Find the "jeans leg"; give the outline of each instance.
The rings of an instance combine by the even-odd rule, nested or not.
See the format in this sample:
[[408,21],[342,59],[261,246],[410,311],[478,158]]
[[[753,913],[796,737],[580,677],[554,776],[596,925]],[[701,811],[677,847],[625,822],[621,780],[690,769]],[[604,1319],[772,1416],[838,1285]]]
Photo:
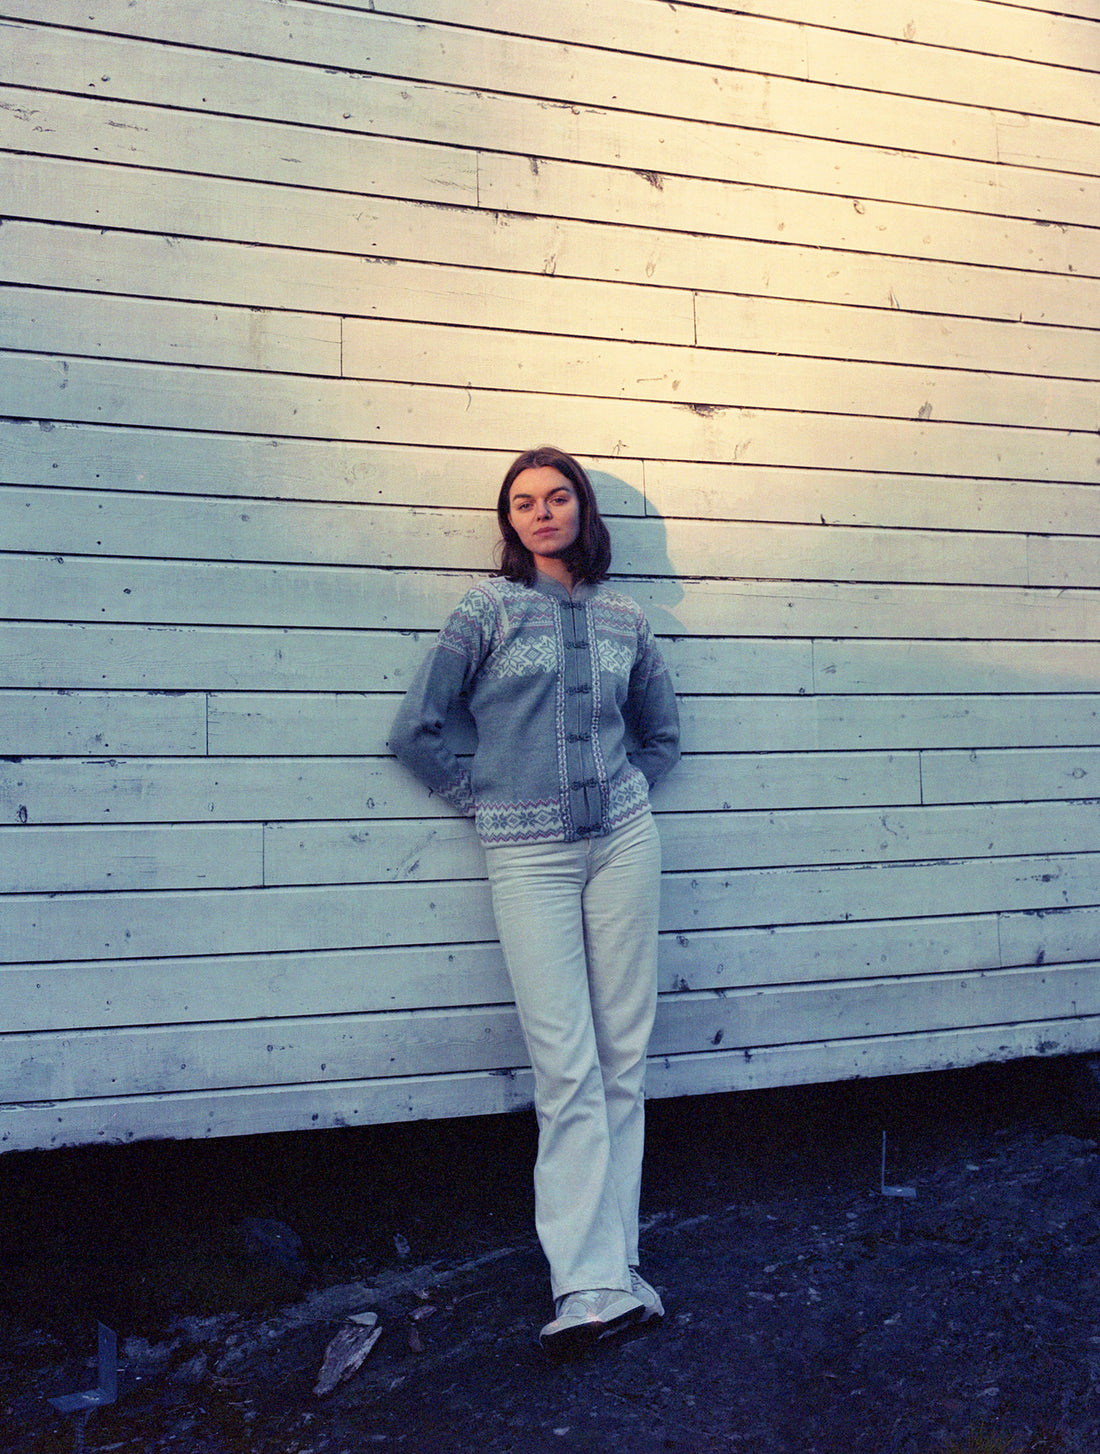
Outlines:
[[486,853],[497,927],[535,1077],[540,1142],[535,1171],[536,1227],[550,1266],[553,1297],[588,1287],[630,1287],[626,1242],[612,1162],[606,1100],[591,1007],[581,902],[589,866],[589,842],[490,848]]
[[657,995],[657,938],[660,884],[660,841],[652,817],[648,813],[606,840],[595,843],[590,878],[584,894],[584,916],[591,1004],[604,1085],[611,1148],[612,1172],[623,1222],[628,1262],[638,1262],[638,1219],[644,1145],[646,1056],[654,1020]]

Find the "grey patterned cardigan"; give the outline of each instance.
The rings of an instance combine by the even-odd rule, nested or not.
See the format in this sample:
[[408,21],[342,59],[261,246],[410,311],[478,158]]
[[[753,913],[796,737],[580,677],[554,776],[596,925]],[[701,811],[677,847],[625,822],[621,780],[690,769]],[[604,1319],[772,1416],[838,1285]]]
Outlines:
[[[679,755],[679,724],[675,693],[644,613],[634,601],[604,585],[577,585],[572,592],[540,573],[533,588],[503,579],[485,580],[469,590],[445,622],[435,645],[421,665],[396,716],[389,744],[395,755],[432,790],[461,812],[475,817],[478,836],[486,846],[601,837],[648,809],[648,789],[676,763]],[[466,702],[477,728],[478,742],[469,771],[444,741],[443,726],[453,701]],[[627,729],[635,740],[628,756]]]

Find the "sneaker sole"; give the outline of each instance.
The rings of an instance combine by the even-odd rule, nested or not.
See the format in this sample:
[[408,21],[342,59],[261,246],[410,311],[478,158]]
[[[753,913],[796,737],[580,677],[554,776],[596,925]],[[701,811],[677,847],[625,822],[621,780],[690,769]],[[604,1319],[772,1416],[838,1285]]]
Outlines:
[[629,1311],[608,1322],[584,1322],[540,1337],[541,1347],[553,1363],[561,1363],[574,1360],[597,1343],[641,1321],[645,1310],[641,1307]]

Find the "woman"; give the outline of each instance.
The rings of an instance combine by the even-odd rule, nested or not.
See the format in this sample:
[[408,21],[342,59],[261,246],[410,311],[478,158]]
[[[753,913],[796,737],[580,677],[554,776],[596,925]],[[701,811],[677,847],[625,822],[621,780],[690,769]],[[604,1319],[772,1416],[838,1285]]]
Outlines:
[[[610,541],[586,473],[570,455],[546,446],[518,456],[505,475],[497,503],[503,558],[498,576],[472,588],[451,614],[398,711],[390,746],[404,764],[459,811],[473,815],[486,858],[495,918],[534,1075],[539,1141],[535,1172],[536,1224],[550,1267],[555,1316],[540,1332],[550,1356],[562,1358],[629,1324],[663,1317],[661,1300],[638,1270],[638,1208],[643,1147],[645,1058],[655,1010],[660,849],[647,791],[679,758],[675,692],[640,607],[604,584],[611,561]],[[467,702],[479,737],[470,771],[458,762],[441,736],[448,709],[459,698]]]

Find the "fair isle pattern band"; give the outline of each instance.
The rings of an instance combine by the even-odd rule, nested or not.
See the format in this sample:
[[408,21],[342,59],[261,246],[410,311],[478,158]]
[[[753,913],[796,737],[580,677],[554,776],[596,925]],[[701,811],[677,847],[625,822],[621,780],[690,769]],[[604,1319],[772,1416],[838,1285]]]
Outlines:
[[632,769],[629,774],[611,786],[608,816],[609,829],[617,828],[649,808],[648,784],[643,773],[637,769]]
[[601,636],[597,640],[598,659],[600,671],[625,682],[629,680],[634,661],[634,643],[621,640],[612,640]]
[[488,676],[496,678],[521,677],[539,674],[549,674],[557,668],[559,658],[557,644],[552,635],[526,631],[522,637],[517,636],[492,654],[485,663],[483,669]]
[[485,583],[468,591],[449,616],[438,638],[438,646],[464,658],[476,670],[490,648],[498,627],[501,603]]
[[487,846],[568,839],[560,803],[556,800],[516,804],[504,802],[489,802],[482,800],[477,805],[476,828],[479,839]]
[[[518,804],[481,802],[476,806],[476,831],[480,840],[486,847],[550,841],[574,841],[567,833],[559,801]],[[607,831],[621,826],[649,808],[647,785],[643,774],[635,769],[625,781],[612,789]]]

